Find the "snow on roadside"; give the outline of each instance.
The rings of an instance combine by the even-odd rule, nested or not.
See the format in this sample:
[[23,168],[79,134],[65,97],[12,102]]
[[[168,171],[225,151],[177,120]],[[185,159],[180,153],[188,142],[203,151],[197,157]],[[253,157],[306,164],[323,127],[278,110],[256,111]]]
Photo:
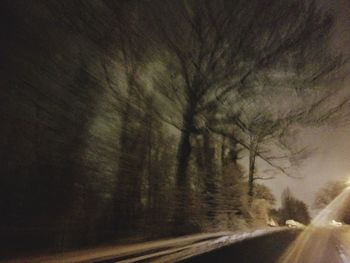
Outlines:
[[211,242],[214,244],[218,244],[225,245],[230,244],[244,240],[250,239],[262,236],[268,234],[282,231],[288,229],[284,227],[278,227],[280,228],[268,229],[260,229],[248,232],[244,232],[221,237]]
[[[176,253],[166,255],[163,257],[157,258],[156,260],[152,260],[153,263],[165,263],[176,262],[198,255],[212,251],[222,247],[234,244],[242,241],[256,238],[262,236],[274,233],[285,231],[290,229],[286,227],[277,227],[272,229],[271,228],[267,229],[260,229],[247,232],[234,233],[217,238],[193,244],[193,245],[184,248],[180,251]],[[130,260],[132,261],[127,261],[127,263],[138,262]]]

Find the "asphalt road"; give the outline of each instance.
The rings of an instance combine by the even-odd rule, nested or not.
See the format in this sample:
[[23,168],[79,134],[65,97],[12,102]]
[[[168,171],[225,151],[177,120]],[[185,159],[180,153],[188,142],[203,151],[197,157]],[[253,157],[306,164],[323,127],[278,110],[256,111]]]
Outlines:
[[86,249],[55,254],[45,254],[20,257],[2,261],[0,257],[0,262],[27,263],[78,263],[110,263],[119,262],[128,263],[143,262],[162,263],[166,262],[171,263],[178,262],[183,259],[206,253],[231,244],[237,244],[239,247],[241,242],[250,239],[252,240],[259,239],[264,236],[275,236],[282,232],[286,232],[290,233],[290,229],[283,227],[274,228],[258,229],[249,231],[235,232],[223,232],[192,235],[188,236],[135,244],[117,246],[113,245],[107,246],[103,246],[98,248]]
[[227,262],[248,263],[270,263],[277,262],[278,259],[297,237],[300,233],[300,231],[295,231],[291,230],[291,231],[280,232],[251,239],[242,241],[231,246],[223,247],[208,253],[203,254],[192,258],[181,261],[182,262],[190,263],[217,262],[223,263]]
[[250,240],[246,240],[234,245],[221,248],[211,252],[206,253],[180,262],[194,263],[198,262],[218,262],[223,263],[227,262],[248,263],[350,263],[350,226],[343,226],[341,227],[308,227],[300,234],[294,231],[278,233],[260,237]]
[[281,263],[350,263],[350,226],[334,227],[326,226],[328,227],[309,227],[302,233],[291,247],[287,250]]
[[179,262],[188,263],[204,262],[223,263],[227,262],[248,263],[350,263],[350,226],[332,227],[330,225],[321,227],[308,227],[304,230],[290,229],[278,229],[264,230],[241,235],[233,234],[220,236],[206,235],[193,236],[165,241],[160,241],[123,247],[119,247],[103,248],[89,251],[73,252],[57,257],[44,257],[15,261],[16,262],[90,262],[108,263],[117,262],[123,262],[127,263],[136,262],[169,263]]

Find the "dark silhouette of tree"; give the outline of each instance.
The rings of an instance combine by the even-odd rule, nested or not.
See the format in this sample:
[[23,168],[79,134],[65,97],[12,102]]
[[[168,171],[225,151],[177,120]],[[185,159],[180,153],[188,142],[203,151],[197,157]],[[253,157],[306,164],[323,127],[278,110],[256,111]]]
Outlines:
[[282,200],[282,205],[278,212],[279,216],[279,221],[280,225],[284,225],[286,220],[287,220],[291,219],[306,225],[310,223],[310,217],[307,205],[302,201],[297,199],[292,195],[291,191],[288,188],[283,191],[281,198]]
[[321,209],[325,207],[335,199],[347,186],[347,184],[345,180],[341,180],[337,181],[331,181],[329,182],[316,193],[315,199],[313,204],[313,208],[317,209]]

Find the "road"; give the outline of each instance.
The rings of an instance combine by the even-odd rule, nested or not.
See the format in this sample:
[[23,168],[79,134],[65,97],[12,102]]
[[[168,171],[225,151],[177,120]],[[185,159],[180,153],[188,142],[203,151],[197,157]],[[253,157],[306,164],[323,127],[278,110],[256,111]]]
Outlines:
[[175,262],[185,258],[191,257],[205,252],[212,251],[221,247],[240,242],[244,240],[258,238],[265,235],[272,235],[276,233],[290,231],[286,228],[270,228],[265,229],[261,229],[244,232],[224,232],[201,234],[163,240],[142,243],[130,245],[114,246],[113,245],[91,249],[87,249],[62,253],[56,254],[38,255],[18,258],[10,260],[0,261],[1,262],[22,263],[24,262],[29,263],[71,263],[96,262],[101,263],[122,262],[126,263],[137,262]]
[[350,263],[350,227],[348,226],[336,227],[324,226],[322,227],[309,227],[303,232],[289,249],[285,252],[284,256],[280,262],[283,263]]
[[227,262],[248,263],[270,263],[277,262],[277,260],[292,243],[296,239],[300,232],[291,230],[263,236],[252,239],[241,241],[243,242],[236,243],[230,246],[226,246],[208,253],[203,254],[198,256],[181,261],[179,262],[189,263],[218,262],[223,263]]
[[250,240],[246,240],[240,243],[220,248],[220,249],[181,261],[182,263],[211,262],[219,262],[223,263],[228,262],[251,263],[350,263],[350,227],[346,226],[340,227],[307,227],[299,236],[297,232],[283,232],[270,235],[264,236]]
[[116,262],[122,262],[126,263],[137,262],[168,263],[178,262],[187,263],[219,262],[222,263],[228,262],[247,263],[350,263],[350,226],[333,227],[329,226],[323,226],[321,227],[308,227],[303,230],[282,228],[257,230],[256,231],[237,233],[227,233],[205,234],[174,239],[152,242],[121,247],[114,247],[66,253],[61,255],[33,258],[22,259],[13,262],[87,262],[109,263]]

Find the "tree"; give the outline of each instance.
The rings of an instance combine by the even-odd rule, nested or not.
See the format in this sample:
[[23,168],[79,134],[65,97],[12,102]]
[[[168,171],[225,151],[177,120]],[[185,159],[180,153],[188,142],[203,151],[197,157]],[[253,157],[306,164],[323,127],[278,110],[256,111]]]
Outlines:
[[223,156],[224,161],[222,163],[222,174],[218,183],[218,192],[216,196],[216,208],[215,210],[218,220],[214,223],[217,229],[228,229],[235,230],[246,227],[247,225],[248,212],[245,206],[243,198],[245,193],[245,184],[243,176],[242,169],[237,162],[236,156],[232,155],[232,152],[235,152],[235,142],[225,140],[224,146],[228,149]]
[[315,199],[313,204],[313,208],[317,209],[321,209],[325,207],[335,199],[347,186],[347,184],[345,180],[340,180],[338,181],[330,181],[316,193]]
[[307,205],[302,201],[295,198],[292,194],[289,188],[288,188],[283,191],[281,198],[282,200],[282,205],[278,212],[279,212],[279,223],[284,225],[286,220],[292,219],[304,224],[309,224],[311,219],[309,213]]
[[[153,116],[155,106],[150,94],[146,92],[145,84],[142,78],[146,60],[148,47],[145,39],[140,35],[142,24],[138,17],[138,6],[133,2],[126,1],[119,3],[108,1],[103,1],[111,12],[109,24],[101,42],[106,44],[102,47],[109,51],[101,55],[101,66],[105,79],[107,89],[114,99],[115,112],[120,118],[118,138],[119,142],[118,171],[116,175],[116,180],[113,209],[112,223],[119,234],[129,232],[129,228],[135,228],[141,220],[142,202],[142,184],[145,180],[146,174],[152,170],[151,164],[152,160],[150,152],[154,149],[151,143],[155,129],[161,131]],[[111,55],[116,61],[110,60]]]
[[[1,27],[7,36],[1,43],[1,52],[5,67],[1,67],[0,106],[3,114],[0,132],[1,148],[0,209],[2,213],[0,229],[3,239],[2,246],[4,251],[11,245],[11,251],[35,248],[63,249],[95,244],[126,237],[151,238],[181,234],[199,231],[236,229],[248,225],[251,218],[264,222],[267,210],[274,201],[269,189],[252,183],[253,207],[246,206],[248,187],[237,160],[241,149],[250,149],[252,182],[263,176],[256,171],[256,159],[263,158],[267,161],[274,157],[267,150],[280,136],[283,118],[287,116],[299,116],[299,108],[293,107],[294,112],[275,118],[274,107],[266,109],[267,115],[257,114],[264,103],[256,97],[282,93],[287,84],[291,86],[284,92],[289,96],[291,90],[316,97],[314,86],[337,67],[337,60],[322,48],[332,23],[332,16],[317,9],[312,0],[266,0],[236,0],[176,0],[129,1],[90,0],[62,1],[55,0],[35,1],[25,7],[5,0],[2,6]],[[254,102],[257,109],[247,116],[247,102]],[[307,114],[312,112],[317,100],[309,104]],[[281,164],[274,160],[271,165],[282,168]],[[307,86],[308,93],[301,89]]]
[[[179,208],[176,213],[175,224],[184,224],[186,196],[190,191],[188,187],[188,169],[192,151],[191,137],[207,129],[209,116],[216,115],[219,109],[226,101],[234,99],[237,93],[249,96],[250,91],[248,83],[253,83],[256,77],[280,72],[282,66],[292,72],[303,73],[311,69],[312,73],[307,76],[315,80],[320,76],[327,75],[339,62],[331,56],[327,56],[322,49],[319,44],[323,42],[332,24],[332,15],[320,13],[313,1],[309,2],[301,1],[278,1],[272,0],[267,3],[259,1],[214,1],[197,1],[160,1],[148,17],[154,18],[152,25],[154,31],[152,37],[159,40],[159,44],[167,59],[163,64],[165,69],[155,80],[155,87],[167,105],[172,105],[159,114],[162,119],[177,128],[180,132],[181,136],[178,148],[177,159],[176,186],[179,190],[178,199]],[[322,58],[324,63],[314,63],[316,59]],[[306,60],[311,61],[307,66]]]
[[[349,96],[334,104],[328,102],[337,97],[340,90],[330,91],[323,81],[315,83],[315,79],[310,80],[310,76],[302,75],[288,76],[285,82],[281,82],[282,76],[275,80],[267,75],[248,89],[252,91],[247,97],[239,96],[239,102],[227,103],[222,118],[211,120],[211,129],[217,133],[234,138],[243,149],[247,150],[249,162],[248,177],[248,194],[251,198],[254,193],[254,182],[258,180],[266,180],[273,179],[274,175],[257,175],[256,170],[256,160],[260,159],[273,168],[272,171],[294,177],[289,170],[292,165],[298,165],[313,152],[307,147],[296,147],[294,132],[301,127],[320,126],[332,121],[339,123],[344,122],[344,108],[349,105]],[[322,73],[329,74],[344,65],[340,58],[338,65]],[[270,86],[266,94],[260,94],[263,86]],[[290,96],[287,103],[278,103],[286,96]],[[305,99],[311,91],[315,96]],[[292,80],[292,84],[287,84],[287,79]],[[299,86],[302,80],[304,86]],[[319,75],[320,79],[324,77]]]

